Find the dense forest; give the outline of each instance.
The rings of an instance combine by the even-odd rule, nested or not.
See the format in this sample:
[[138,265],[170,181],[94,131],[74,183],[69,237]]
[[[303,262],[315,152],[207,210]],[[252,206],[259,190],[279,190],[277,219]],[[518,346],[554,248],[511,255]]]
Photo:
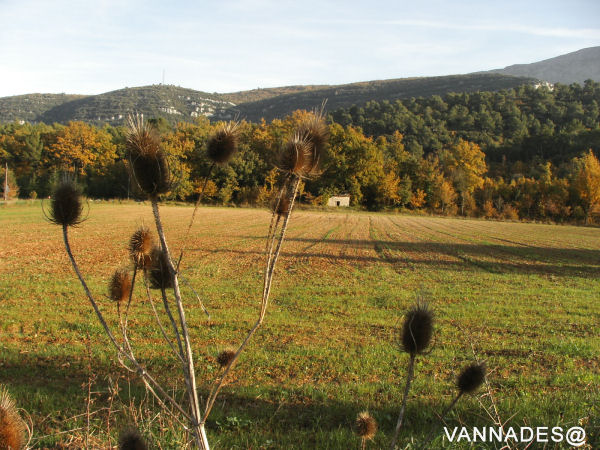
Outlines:
[[[330,131],[329,148],[319,178],[305,180],[300,201],[324,205],[332,194],[350,193],[352,205],[374,210],[405,208],[439,213],[517,219],[591,221],[600,205],[600,165],[595,155],[600,151],[600,83],[586,81],[583,85],[527,86],[496,92],[452,94],[405,100],[374,102],[334,111],[329,115]],[[125,143],[125,128],[106,125],[100,128],[81,122],[71,122],[67,125],[16,123],[0,125],[0,162],[9,166],[10,195],[28,198],[48,195],[52,186],[65,172],[75,177],[88,196],[93,198],[136,197],[129,175]],[[240,122],[239,152],[227,166],[215,166],[206,188],[206,201],[223,204],[267,204],[277,186],[279,150],[305,112],[299,111],[284,119],[258,123]],[[177,182],[169,198],[191,200],[197,196],[211,165],[206,155],[205,142],[219,125],[199,116],[196,122],[171,125],[162,118],[152,120],[162,136],[165,149],[170,155],[170,167]]]

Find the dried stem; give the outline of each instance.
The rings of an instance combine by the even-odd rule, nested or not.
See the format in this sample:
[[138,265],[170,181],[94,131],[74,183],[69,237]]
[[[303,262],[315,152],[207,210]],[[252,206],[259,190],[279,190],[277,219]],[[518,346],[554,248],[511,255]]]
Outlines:
[[88,332],[86,343],[87,357],[88,380],[87,385],[86,410],[85,414],[86,418],[85,446],[86,449],[89,448],[90,428],[90,423],[91,413],[90,415],[92,389],[91,391],[94,376],[92,375],[91,358],[91,354],[90,337]]
[[[122,365],[129,370],[133,370],[124,363],[122,359],[123,355],[135,368],[135,370],[140,376],[147,387],[161,405],[165,405],[165,401],[173,405],[187,420],[192,421],[191,417],[179,404],[176,400],[172,398],[148,372],[140,365],[132,354],[119,345],[115,337],[106,322],[80,271],[72,252],[68,238],[68,227],[63,224],[63,236],[65,247],[73,268],[95,312],[97,317],[110,341],[117,351],[119,359]],[[177,416],[173,416],[179,421]]]
[[177,324],[172,314],[170,309],[166,292],[164,288],[161,288],[161,296],[163,304],[164,309],[170,321],[177,341],[179,352],[180,357],[184,364],[188,364],[187,363],[186,353],[184,352],[183,345],[181,339],[181,335]]
[[416,355],[417,354],[411,353],[408,367],[407,371],[406,382],[401,407],[392,442],[391,449],[395,450],[400,430],[402,426],[408,395],[410,389],[411,383],[414,377],[414,366]]
[[134,263],[134,271],[130,290],[124,319],[123,319],[120,308],[120,302],[117,303],[117,311],[119,319],[119,323],[123,337],[124,344],[131,355],[133,356],[133,351],[127,334],[128,326],[128,316],[134,290],[137,271],[137,263]]
[[[147,278],[147,274],[145,273],[144,283],[147,295],[148,300],[152,308],[155,318],[163,336],[165,340],[171,348],[173,352],[180,361],[185,364],[183,357],[183,352],[179,339],[179,352],[175,347],[172,341],[168,336],[156,309],[149,287]],[[175,336],[179,337],[178,335]]]
[[124,323],[125,330],[127,330],[128,322],[128,317],[131,303],[135,285],[137,272],[138,270],[138,265],[136,261],[134,264],[134,268],[129,296],[126,309]]
[[176,267],[176,271],[178,272],[185,248],[185,243],[187,242],[189,234],[193,225],[200,203],[203,198],[206,187],[210,178],[211,173],[215,165],[214,161],[210,167],[205,179],[204,183],[200,192],[194,208],[192,216],[184,237],[183,244],[184,246],[181,248],[180,253]]
[[180,279],[182,282],[184,284],[193,292],[196,297],[201,308],[206,315],[209,321],[211,318],[210,314],[209,312],[200,298],[199,294],[196,291],[191,284],[185,277],[181,276]]
[[270,225],[268,232],[265,250],[266,253],[269,253],[269,244],[271,241],[272,232],[274,234],[276,228],[279,222],[280,216],[277,212],[288,180],[290,178],[286,177],[282,186],[277,196],[277,200],[274,206],[271,220]]
[[188,395],[193,419],[191,423],[195,440],[199,448],[206,450],[210,449],[208,443],[204,429],[204,421],[199,421],[200,413],[198,397],[195,377],[195,373],[192,349],[180,291],[177,271],[172,261],[162,225],[157,199],[154,197],[151,201],[157,231],[165,257],[173,282],[173,290],[179,318],[185,353],[186,368],[184,371],[184,376],[188,385]]
[[[269,252],[267,256],[267,266],[265,272],[265,281],[259,316],[256,322],[245,338],[219,378],[214,385],[207,400],[204,414],[202,418],[204,424],[211,411],[217,396],[221,389],[227,376],[235,364],[239,356],[255,333],[262,324],[266,313],[274,269],[279,255],[282,243],[284,239],[293,205],[295,200],[300,179],[297,176],[293,181],[292,195],[290,201],[290,205],[282,225],[276,249],[273,253]],[[274,240],[276,235],[275,229],[271,238]],[[269,246],[272,250],[273,243]]]
[[440,422],[438,425],[434,426],[427,438],[420,447],[423,448],[428,448],[428,444],[434,439],[435,435],[441,424],[444,420],[446,416],[452,409],[461,397],[462,397],[463,393],[461,390],[453,400],[446,408],[443,412],[440,417]]

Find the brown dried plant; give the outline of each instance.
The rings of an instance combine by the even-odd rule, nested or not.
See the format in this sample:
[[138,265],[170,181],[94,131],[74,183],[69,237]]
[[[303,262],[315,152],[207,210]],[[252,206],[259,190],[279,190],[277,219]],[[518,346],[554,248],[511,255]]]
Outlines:
[[0,386],[0,450],[19,450],[25,447],[26,443],[26,435],[27,427],[20,415],[12,398],[4,386]]
[[166,153],[162,148],[160,137],[157,132],[149,122],[144,121],[142,116],[137,115],[128,117],[128,131],[126,139],[127,147],[129,154],[131,171],[134,178],[142,192],[153,198],[160,194],[168,192],[171,188],[171,175]]
[[133,427],[129,427],[121,431],[119,436],[118,449],[121,450],[147,450],[148,447],[145,441],[142,437],[137,429]]
[[366,443],[368,440],[372,440],[375,436],[378,428],[376,420],[371,415],[368,411],[364,411],[359,413],[356,419],[355,424],[355,431],[357,435],[361,438],[361,448],[364,450],[366,447]]
[[[116,349],[119,361],[126,369],[139,375],[150,393],[156,398],[160,405],[190,432],[198,449],[209,449],[205,425],[219,393],[240,355],[265,319],[274,273],[302,177],[315,174],[328,137],[328,129],[321,113],[309,116],[298,128],[292,138],[301,140],[302,162],[295,170],[287,171],[275,203],[265,249],[266,256],[262,293],[257,321],[237,348],[224,350],[216,360],[222,367],[202,409],[196,383],[193,351],[181,292],[179,266],[183,253],[183,248],[175,265],[163,228],[158,201],[159,196],[170,189],[171,179],[168,162],[157,132],[139,116],[130,119],[127,140],[132,174],[141,191],[145,192],[150,200],[159,244],[155,245],[149,230],[143,227],[137,230],[130,239],[128,248],[134,267],[132,276],[126,271],[117,271],[111,280],[109,291],[110,297],[117,302],[118,324],[121,336],[117,338],[106,320],[86,282],[71,251],[68,232],[69,228],[80,221],[81,211],[78,191],[72,186],[55,191],[56,200],[52,204],[51,218],[58,217],[54,222],[62,226],[65,248],[75,272],[111,344]],[[147,300],[151,307],[158,327],[165,341],[180,364],[187,397],[187,403],[178,402],[149,372],[135,355],[128,333],[128,318],[138,271],[142,271]],[[207,156],[216,164],[224,164],[236,152],[238,138],[237,123],[231,123],[221,127],[207,144]],[[153,297],[150,287],[160,290],[163,312],[159,313],[160,307]],[[194,210],[184,241],[192,227],[199,201]],[[59,205],[74,205],[66,216]],[[209,315],[197,294],[201,307]],[[126,300],[127,304],[124,312],[121,306]]]
[[405,316],[400,337],[400,343],[403,349],[410,357],[407,372],[404,392],[398,419],[395,429],[390,449],[395,450],[400,430],[402,426],[407,401],[412,381],[414,377],[414,368],[416,356],[425,352],[430,344],[433,333],[433,314],[427,303],[419,299],[414,307],[408,310]]

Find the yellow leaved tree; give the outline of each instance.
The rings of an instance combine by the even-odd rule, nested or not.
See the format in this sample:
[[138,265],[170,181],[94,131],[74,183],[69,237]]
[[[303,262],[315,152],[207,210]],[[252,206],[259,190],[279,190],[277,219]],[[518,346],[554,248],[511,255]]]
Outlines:
[[582,157],[577,159],[579,168],[573,181],[573,185],[583,205],[586,216],[586,222],[590,223],[591,217],[591,213],[596,207],[600,206],[600,163],[591,150]]
[[117,158],[116,145],[112,142],[110,134],[106,130],[97,128],[83,122],[74,121],[59,130],[55,142],[49,147],[46,159],[51,163],[56,165],[65,171],[81,175],[88,166],[93,166],[100,173],[112,162]]

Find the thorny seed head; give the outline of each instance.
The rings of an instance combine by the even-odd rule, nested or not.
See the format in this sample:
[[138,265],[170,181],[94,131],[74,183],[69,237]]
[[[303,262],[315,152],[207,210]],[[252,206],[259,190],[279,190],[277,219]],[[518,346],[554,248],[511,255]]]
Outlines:
[[4,387],[0,385],[0,449],[10,449],[21,450],[25,445],[25,434],[26,426],[19,414],[12,398]]
[[137,429],[132,427],[128,427],[120,433],[119,439],[118,450],[147,450],[148,448],[144,440]]
[[406,313],[402,330],[401,340],[404,351],[413,355],[423,353],[429,345],[433,334],[433,314],[426,303],[419,302]]
[[457,387],[461,393],[473,393],[480,387],[485,380],[486,371],[486,367],[484,363],[474,363],[462,370],[457,380]]
[[129,253],[134,263],[140,268],[148,268],[151,262],[151,254],[154,242],[149,228],[143,226],[134,232],[130,240],[129,247]]
[[239,122],[230,122],[223,125],[210,137],[207,143],[207,156],[214,162],[218,164],[224,164],[230,160],[237,150],[238,140]]
[[159,246],[155,246],[152,251],[151,256],[151,265],[149,273],[149,278],[152,289],[165,289],[173,287],[173,280],[169,268],[167,257],[166,255]]
[[132,172],[135,179],[141,190],[150,196],[154,196],[168,192],[171,187],[171,178],[168,161],[165,153],[161,145],[161,140],[159,135],[155,128],[149,123],[144,121],[140,114],[134,117],[129,115],[126,142],[129,154]]
[[364,412],[359,413],[356,419],[355,424],[355,430],[358,436],[365,440],[371,440],[375,435],[377,431],[377,421],[366,411],[362,411]]
[[74,226],[82,222],[81,216],[83,210],[83,206],[80,192],[72,182],[67,181],[58,185],[54,191],[52,196],[49,220],[56,224],[66,226]]
[[131,277],[129,273],[126,269],[119,269],[114,272],[109,285],[109,295],[112,300],[118,303],[121,303],[129,299],[130,293],[132,286],[132,281]]
[[328,142],[329,136],[329,128],[325,121],[322,112],[312,112],[299,126],[296,132],[304,142],[308,143],[310,148],[307,159],[305,163],[304,172],[306,176],[315,175],[318,173],[318,167]]
[[309,142],[305,140],[300,134],[296,133],[285,143],[279,159],[279,168],[285,172],[300,176],[304,176],[311,161],[311,146]]
[[222,367],[226,367],[233,359],[236,353],[237,352],[233,349],[229,348],[222,351],[218,354],[217,359],[218,364]]

